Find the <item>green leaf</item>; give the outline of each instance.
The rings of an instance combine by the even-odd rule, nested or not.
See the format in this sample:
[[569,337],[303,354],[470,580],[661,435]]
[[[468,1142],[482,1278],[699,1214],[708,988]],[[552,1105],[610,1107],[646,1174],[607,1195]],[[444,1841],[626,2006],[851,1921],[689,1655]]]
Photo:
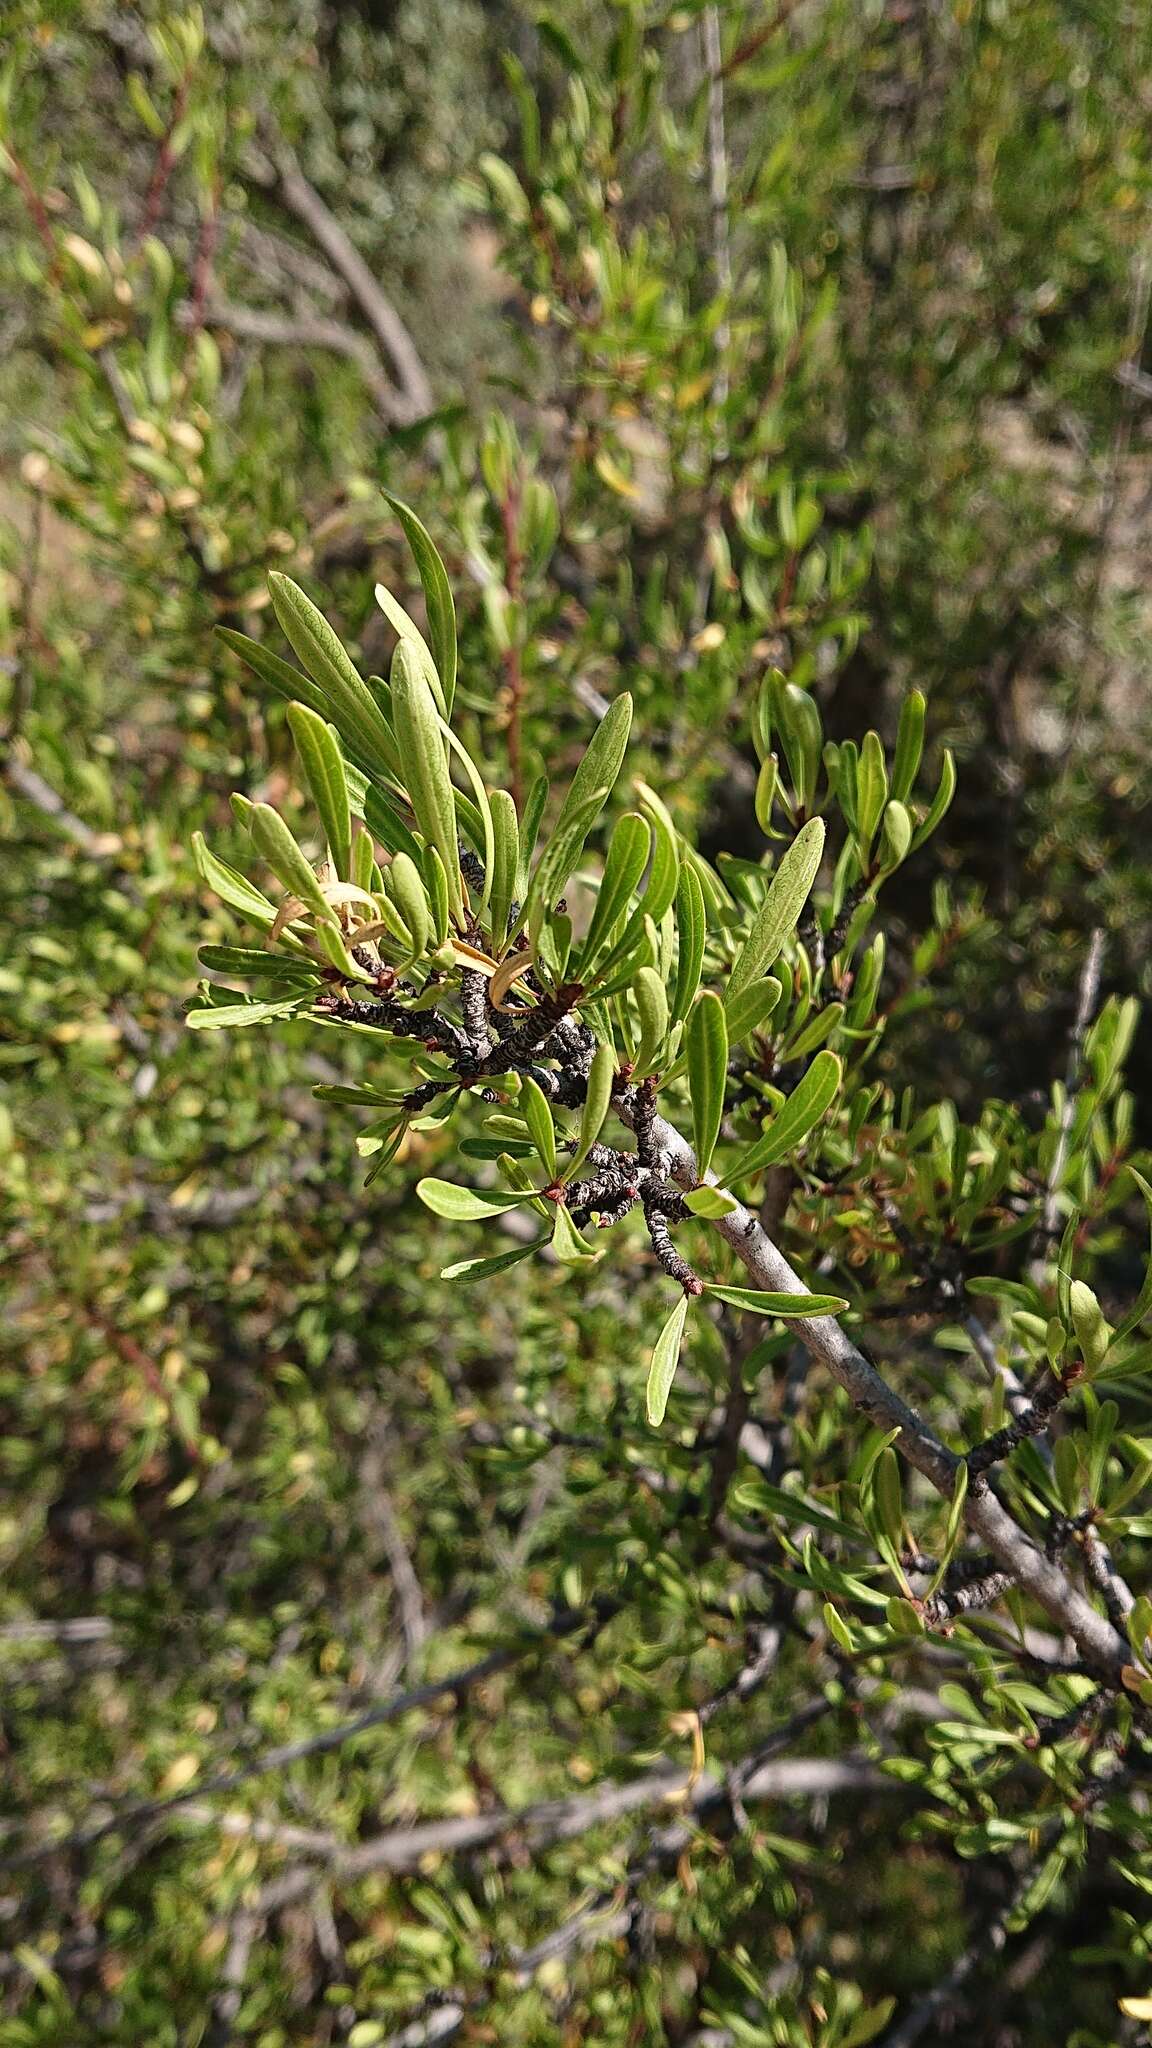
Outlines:
[[686,1049],[698,1178],[703,1179],[711,1160],[722,1120],[727,1077],[728,1035],[723,1003],[712,991],[705,991],[698,999],[688,1019]]
[[[573,817],[592,806],[591,818],[580,843],[581,847],[593,820],[599,813],[615,785],[627,747],[633,712],[632,698],[628,693],[622,693],[611,704],[592,739],[573,777],[557,820],[554,840]],[[561,879],[566,882],[571,869]],[[573,857],[573,867],[578,856],[578,851]]]
[[254,849],[273,871],[289,894],[299,899],[324,923],[335,923],[335,914],[322,893],[314,871],[299,847],[286,823],[272,806],[259,802],[253,806],[250,821],[250,832]]
[[653,1350],[646,1390],[646,1409],[649,1425],[659,1427],[664,1419],[668,1398],[677,1367],[688,1306],[688,1297],[681,1296],[665,1322]]
[[457,668],[457,639],[454,607],[450,584],[441,558],[427,530],[410,507],[385,490],[382,494],[397,514],[415,559],[425,598],[431,648],[443,691],[445,716],[450,715],[455,691]]
[[518,822],[514,801],[508,792],[498,789],[490,797],[493,838],[493,862],[488,912],[490,930],[494,948],[498,953],[505,944],[511,907],[516,894],[519,853]]
[[402,852],[395,855],[388,871],[387,880],[389,891],[398,908],[410,935],[413,958],[422,958],[428,947],[431,930],[430,906],[420,870],[408,855]]
[[328,717],[329,701],[326,693],[305,674],[247,635],[230,628],[215,627],[216,636],[234,652],[278,695],[289,702],[302,701],[321,717]]
[[552,1238],[552,1248],[557,1259],[565,1265],[578,1266],[589,1266],[599,1262],[604,1255],[604,1248],[593,1248],[576,1228],[564,1203],[557,1203]]
[[452,914],[462,920],[463,905],[454,798],[441,722],[430,687],[409,646],[402,640],[397,647],[392,668],[393,705],[396,739],[417,824],[426,841],[436,847],[444,865]]
[[880,1526],[895,1550],[899,1551],[903,1536],[903,1499],[899,1460],[893,1448],[889,1445],[882,1452],[874,1468],[872,1478],[874,1503]]
[[416,1195],[433,1214],[449,1221],[476,1221],[521,1206],[530,1198],[526,1193],[492,1190],[470,1189],[434,1178],[424,1178],[417,1184]]
[[677,890],[680,866],[678,839],[673,820],[660,798],[643,781],[637,780],[635,786],[643,813],[652,827],[653,838],[650,870],[643,900],[643,909],[657,924],[674,902]]
[[642,966],[637,971],[631,985],[639,1020],[640,1032],[633,1063],[633,1081],[641,1081],[651,1072],[658,1058],[668,1032],[669,1014],[667,998],[663,981],[651,966]]
[[1069,1306],[1072,1321],[1086,1370],[1091,1373],[1103,1363],[1110,1346],[1112,1333],[1093,1291],[1083,1282],[1073,1280],[1069,1290]]
[[189,1029],[199,1030],[238,1028],[293,1016],[311,1001],[311,996],[306,994],[281,1000],[217,1006],[190,1010],[184,1019]]
[[671,1019],[674,1024],[686,1019],[699,987],[705,947],[707,920],[701,881],[693,865],[686,861],[681,864],[675,902],[675,916],[678,939],[677,967],[671,1005]]
[[420,860],[421,850],[419,843],[392,803],[375,786],[368,786],[364,796],[364,820],[371,835],[393,854],[403,851],[416,861]]
[[552,1183],[556,1180],[558,1167],[555,1125],[550,1104],[536,1080],[528,1073],[521,1078],[519,1106],[538,1154]]
[[933,801],[923,820],[915,832],[912,843],[912,850],[916,849],[927,840],[940,824],[952,801],[956,786],[956,773],[954,759],[950,751],[945,749],[942,759],[940,781]]
[[523,901],[527,894],[540,823],[546,806],[549,792],[549,783],[546,776],[541,775],[533,782],[524,805],[519,834],[519,851],[516,884],[514,894]]
[[911,847],[913,832],[913,820],[905,804],[891,800],[885,810],[882,824],[878,859],[880,870],[887,875],[899,867],[908,854]]
[[595,1050],[588,1075],[585,1101],[582,1108],[575,1155],[565,1167],[564,1179],[568,1182],[573,1181],[599,1136],[609,1113],[616,1072],[615,1051],[609,1044],[599,1044]]
[[921,691],[912,689],[904,699],[901,710],[891,778],[891,794],[894,799],[905,805],[912,790],[919,768],[922,756],[925,730],[926,700]]
[[432,845],[425,849],[422,867],[423,876],[431,910],[435,945],[442,946],[448,938],[450,926],[450,910],[447,877],[443,862],[437,849]]
[[563,894],[565,886],[576,865],[588,834],[602,806],[599,799],[592,797],[581,807],[562,816],[540,857],[530,886],[521,921],[526,925],[535,943],[538,939],[546,918],[554,911]]
[[203,881],[227,905],[258,925],[269,928],[275,923],[277,912],[272,902],[240,873],[214,855],[207,846],[202,833],[196,830],[191,837],[194,863]]
[[344,761],[333,730],[325,720],[302,702],[289,704],[287,718],[338,878],[343,881],[350,881],[352,823]]
[[787,1319],[838,1314],[849,1306],[843,1297],[806,1293],[781,1293],[726,1286],[708,1282],[705,1290],[727,1304],[751,1313]]
[[870,730],[865,735],[861,748],[857,774],[857,825],[862,866],[867,867],[873,840],[888,797],[888,780],[882,744],[877,732]]
[[782,982],[774,976],[767,976],[753,983],[733,1000],[729,998],[726,1011],[730,1042],[738,1043],[746,1039],[773,1015],[782,995]]
[[341,734],[353,742],[371,771],[389,778],[398,772],[396,747],[386,719],[331,626],[299,586],[279,572],[270,572],[268,580],[276,617],[300,661],[328,698],[328,712]]
[[765,899],[732,970],[725,999],[730,1003],[751,983],[766,973],[779,955],[788,936],[795,930],[818,870],[823,850],[825,831],[823,820],[814,817],[806,824],[780,859]]
[[210,972],[262,981],[279,980],[296,980],[308,984],[319,984],[320,974],[316,961],[282,952],[213,944],[204,944],[198,950],[198,960]]
[[627,812],[619,818],[612,833],[603,873],[581,955],[580,971],[584,980],[589,977],[598,952],[611,937],[618,920],[626,910],[647,866],[652,842],[651,827],[639,813]]
[[[1137,1298],[1132,1307],[1116,1329],[1114,1342],[1129,1336],[1152,1309],[1152,1245],[1150,1247],[1144,1280]],[[1130,1165],[1128,1170],[1138,1187],[1147,1207],[1150,1223],[1152,1223],[1152,1188],[1142,1174]]]
[[506,1270],[531,1256],[548,1241],[542,1236],[537,1239],[493,1256],[470,1259],[454,1263],[441,1271],[440,1278],[447,1280],[461,1280],[471,1283]]
[[731,1213],[739,1206],[735,1198],[718,1188],[709,1185],[696,1188],[683,1197],[685,1205],[693,1215],[706,1220],[714,1220]]
[[795,1152],[830,1106],[841,1085],[842,1063],[837,1055],[825,1050],[818,1053],[801,1081],[776,1115],[767,1133],[749,1147],[728,1170],[727,1179],[733,1183],[776,1163]]

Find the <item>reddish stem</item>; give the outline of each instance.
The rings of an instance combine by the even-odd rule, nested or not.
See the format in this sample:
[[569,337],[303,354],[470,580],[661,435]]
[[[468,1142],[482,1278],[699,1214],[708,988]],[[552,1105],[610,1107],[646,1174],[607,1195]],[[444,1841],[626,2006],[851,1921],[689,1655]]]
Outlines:
[[28,172],[9,144],[4,144],[4,151],[11,175],[20,192],[34,226],[50,260],[50,273],[55,279],[59,274],[59,259],[54,232],[47,209]]
[[192,73],[188,72],[181,79],[177,88],[171,116],[159,144],[145,201],[144,209],[136,239],[136,248],[140,247],[154,229],[159,218],[165,194],[176,160],[173,144],[175,133],[186,111]]

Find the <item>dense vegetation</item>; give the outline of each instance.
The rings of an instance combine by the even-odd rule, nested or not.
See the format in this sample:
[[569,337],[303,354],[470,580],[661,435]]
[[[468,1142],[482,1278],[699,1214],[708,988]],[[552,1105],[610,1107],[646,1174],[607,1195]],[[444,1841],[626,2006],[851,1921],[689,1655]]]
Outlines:
[[27,1],[12,8],[0,100],[0,389],[2,1185],[9,1283],[2,1372],[5,1746],[0,2044],[473,2040],[819,2044],[955,2039],[1098,2048],[1145,2039],[1151,1984],[1147,1602],[1150,1118],[1138,1091],[1149,951],[1147,565],[1151,18],[1137,6],[612,5],[534,8],[453,0],[189,10]]

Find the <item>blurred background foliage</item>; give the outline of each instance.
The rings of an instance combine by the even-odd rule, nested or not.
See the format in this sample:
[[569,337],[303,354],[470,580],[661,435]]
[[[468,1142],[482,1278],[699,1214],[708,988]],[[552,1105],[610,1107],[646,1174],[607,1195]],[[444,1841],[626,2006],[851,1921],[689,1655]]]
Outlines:
[[[288,807],[299,798],[281,709],[256,706],[213,625],[267,630],[266,569],[281,566],[314,593],[369,670],[385,657],[374,582],[420,602],[382,482],[415,503],[443,549],[460,607],[466,741],[495,779],[572,766],[608,696],[637,697],[635,763],[707,851],[759,855],[748,710],[770,661],[812,687],[834,739],[893,729],[903,688],[928,692],[931,742],[957,748],[961,788],[946,829],[890,892],[887,972],[900,1006],[878,1072],[953,1100],[966,1118],[1000,1097],[1037,1125],[1066,1051],[1088,931],[1106,930],[1105,989],[1148,994],[1152,909],[1148,795],[1152,16],[1134,0],[685,6],[400,0],[190,10],[28,0],[7,8],[0,176],[1,1070],[8,1307],[2,1360],[5,1730],[11,1839],[84,1823],[92,1804],[176,1791],[267,1744],[308,1736],[612,1586],[624,1612],[433,1716],[411,1716],[237,1796],[273,1833],[220,1832],[207,1807],[23,1873],[11,1897],[0,2043],[377,2041],[462,1996],[472,2040],[863,2042],[950,1969],[1008,1881],[884,1793],[772,1816],[780,1831],[636,1876],[618,1824],[547,1851],[364,1881],[329,1910],[293,1908],[243,1956],[246,1889],[293,1855],[292,1828],[343,1839],[428,1809],[464,1816],[612,1782],[626,1756],[692,1758],[682,1715],[723,1684],[744,1616],[732,1558],[700,1553],[688,1440],[651,1447],[638,1396],[657,1309],[650,1289],[520,1268],[477,1300],[437,1285],[442,1248],[395,1180],[363,1194],[351,1134],[309,1092],[369,1066],[308,1029],[196,1039],[182,1028],[200,939],[232,936],[191,866],[195,825],[229,855],[235,785]],[[1094,1865],[963,2038],[1105,2047],[1119,1989],[1145,1990],[1149,1941],[1137,1900]],[[633,1898],[645,1902],[608,1940],[526,1971],[514,1961],[580,1905]],[[766,1726],[788,1712],[807,1651],[801,1640],[771,1678]],[[882,1753],[901,1688],[880,1681],[864,1742]],[[829,1704],[828,1754],[862,1714],[846,1690]],[[411,1138],[406,1167],[423,1171],[436,1139]]]

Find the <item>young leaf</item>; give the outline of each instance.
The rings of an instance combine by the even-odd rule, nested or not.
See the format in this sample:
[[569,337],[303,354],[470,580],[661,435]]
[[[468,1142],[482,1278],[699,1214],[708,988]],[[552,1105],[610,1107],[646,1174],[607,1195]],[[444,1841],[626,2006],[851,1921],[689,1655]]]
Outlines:
[[449,936],[450,912],[447,877],[442,859],[434,845],[425,848],[422,870],[432,915],[434,941],[437,947],[443,946]]
[[321,717],[327,717],[330,708],[327,694],[305,674],[247,635],[230,628],[215,627],[216,635],[234,652],[278,695],[289,702],[302,701]]
[[472,1189],[433,1178],[424,1178],[417,1184],[416,1195],[434,1215],[450,1221],[476,1221],[523,1205],[530,1198],[527,1193]]
[[289,705],[287,718],[311,794],[317,810],[338,878],[345,881],[351,880],[351,847],[352,825],[344,760],[332,729],[326,721],[303,703],[295,702]]
[[940,824],[952,801],[956,786],[956,773],[954,759],[950,751],[946,750],[942,758],[940,779],[936,793],[929,809],[913,836],[912,851],[916,849],[930,837]]
[[409,646],[401,640],[393,660],[393,709],[397,744],[403,761],[406,781],[418,825],[427,842],[437,848],[445,868],[451,909],[457,920],[463,916],[463,904],[454,800],[441,724],[431,690]]
[[675,900],[679,876],[680,860],[677,833],[671,817],[661,799],[643,781],[637,780],[635,786],[643,814],[652,826],[653,838],[650,869],[643,900],[644,911],[658,923]]
[[546,776],[540,775],[532,784],[525,802],[519,832],[519,848],[517,874],[514,894],[523,901],[527,894],[540,823],[546,806],[549,792],[549,783]]
[[250,832],[254,849],[273,871],[289,894],[299,899],[323,922],[335,923],[335,914],[322,893],[314,871],[297,844],[287,825],[272,806],[259,802],[253,806],[250,821]]
[[267,982],[274,980],[293,980],[306,984],[320,982],[319,968],[314,960],[281,952],[206,943],[199,948],[197,957],[202,965],[210,972]]
[[785,1319],[800,1318],[839,1313],[849,1306],[845,1298],[827,1295],[804,1293],[785,1293],[726,1286],[707,1282],[705,1291],[731,1306],[753,1313]]
[[765,899],[732,970],[725,999],[730,1003],[753,981],[766,973],[778,956],[788,936],[795,930],[819,867],[826,833],[822,820],[814,817],[806,824],[780,859]]
[[439,553],[422,523],[408,505],[385,490],[382,494],[397,514],[415,559],[425,597],[431,648],[443,691],[445,717],[451,714],[457,674],[457,639],[454,607],[449,580]]
[[716,1220],[734,1210],[738,1205],[734,1198],[719,1188],[708,1185],[696,1188],[683,1197],[685,1205],[692,1214],[706,1220]]
[[775,1117],[769,1131],[747,1149],[727,1171],[728,1181],[736,1182],[782,1160],[796,1150],[829,1107],[841,1084],[842,1064],[838,1056],[825,1050],[817,1054],[807,1072]]
[[713,992],[705,991],[698,999],[688,1019],[686,1046],[698,1178],[703,1179],[711,1160],[722,1120],[727,1074],[728,1036],[723,1004]]
[[521,920],[527,927],[534,944],[538,943],[545,920],[555,908],[576,865],[588,834],[602,806],[599,798],[593,797],[576,809],[563,814],[540,857],[528,893]]
[[688,1296],[681,1296],[665,1322],[653,1350],[646,1390],[646,1404],[647,1420],[652,1427],[659,1427],[663,1421],[670,1391],[677,1367],[688,1304]]

